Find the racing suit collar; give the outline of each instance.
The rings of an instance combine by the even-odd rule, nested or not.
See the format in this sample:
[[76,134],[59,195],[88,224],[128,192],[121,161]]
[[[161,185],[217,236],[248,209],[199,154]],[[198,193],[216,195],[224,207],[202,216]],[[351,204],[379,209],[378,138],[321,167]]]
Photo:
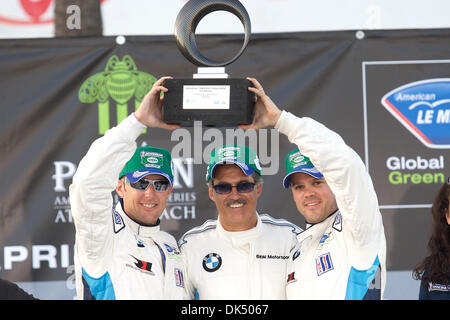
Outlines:
[[154,234],[160,231],[160,220],[158,219],[157,223],[154,225],[149,226],[145,225],[142,225],[136,222],[127,215],[124,211],[122,205],[122,199],[120,199],[118,203],[116,205],[116,211],[120,214],[124,221],[126,226],[130,227],[134,234],[139,235],[145,237],[150,237]]
[[326,221],[330,219],[330,217],[334,216],[338,211],[339,213],[339,209],[338,209],[333,212],[326,218],[323,221],[315,223],[308,223],[306,220],[306,229],[308,229],[313,226],[316,225],[321,224]]
[[255,227],[244,231],[240,231],[234,232],[226,231],[221,224],[219,219],[217,219],[217,225],[216,229],[220,237],[227,241],[231,242],[235,246],[242,246],[247,244],[258,237],[262,234],[262,224],[261,219],[258,213],[256,211],[257,219],[257,223]]

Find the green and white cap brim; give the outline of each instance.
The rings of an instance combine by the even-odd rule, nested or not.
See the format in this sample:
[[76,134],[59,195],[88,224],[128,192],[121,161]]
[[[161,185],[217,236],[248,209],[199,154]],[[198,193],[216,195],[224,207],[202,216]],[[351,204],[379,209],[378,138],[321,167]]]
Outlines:
[[166,173],[160,170],[154,169],[148,170],[142,169],[144,170],[139,170],[132,172],[129,173],[125,175],[130,182],[133,183],[137,182],[146,176],[152,174],[156,174],[160,175],[164,177],[169,181],[171,186],[173,183],[173,177],[170,176]]
[[284,177],[283,182],[283,184],[285,188],[289,188],[290,184],[290,176],[296,172],[305,173],[317,179],[319,179],[323,177],[322,173],[321,173],[313,166],[306,166],[301,168],[295,169]]
[[238,166],[246,176],[250,175],[255,172],[255,170],[249,166],[248,166],[244,163],[243,163],[236,161],[224,160],[226,161],[219,162],[214,164],[210,171],[211,177],[214,178],[214,172],[218,165],[225,164],[234,164]]

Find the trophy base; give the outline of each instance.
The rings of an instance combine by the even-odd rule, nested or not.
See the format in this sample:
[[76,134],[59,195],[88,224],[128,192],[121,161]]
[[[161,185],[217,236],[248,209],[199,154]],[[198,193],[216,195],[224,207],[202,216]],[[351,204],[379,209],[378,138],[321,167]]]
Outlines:
[[169,90],[164,94],[163,111],[163,118],[164,122],[189,127],[193,126],[194,121],[202,121],[202,126],[215,127],[235,127],[240,124],[249,124],[253,122],[255,94],[247,90],[253,84],[247,79],[230,78],[218,79],[205,78],[204,79],[171,79],[165,80],[164,86]]

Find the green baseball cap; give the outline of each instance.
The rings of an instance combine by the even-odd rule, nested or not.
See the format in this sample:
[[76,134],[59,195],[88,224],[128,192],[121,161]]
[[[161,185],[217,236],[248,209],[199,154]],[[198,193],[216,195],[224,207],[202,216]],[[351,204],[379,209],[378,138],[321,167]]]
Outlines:
[[234,164],[238,166],[247,176],[255,172],[261,176],[261,168],[258,156],[251,148],[247,146],[237,145],[224,145],[224,146],[214,149],[211,153],[206,175],[206,182],[207,182],[214,177],[214,172],[218,165],[223,164]]
[[289,188],[290,182],[290,175],[297,172],[302,172],[307,174],[317,179],[322,178],[323,176],[312,163],[309,158],[301,154],[298,148],[287,154],[286,159],[285,157],[286,174],[283,180],[283,184],[285,188]]
[[152,174],[159,174],[168,179],[171,185],[173,184],[172,160],[170,152],[164,149],[148,146],[138,147],[132,157],[125,165],[119,175],[119,179],[126,176],[129,181],[133,183],[138,181],[147,175]]

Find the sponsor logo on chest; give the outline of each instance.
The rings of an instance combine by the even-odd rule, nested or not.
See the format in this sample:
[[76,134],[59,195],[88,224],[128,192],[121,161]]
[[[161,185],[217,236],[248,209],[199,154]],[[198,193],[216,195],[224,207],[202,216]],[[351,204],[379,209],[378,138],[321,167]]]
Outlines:
[[208,272],[214,272],[218,270],[222,265],[222,259],[220,255],[216,253],[209,253],[203,258],[202,265],[204,270]]
[[331,255],[328,251],[327,253],[320,256],[316,258],[316,267],[317,275],[319,276],[325,273],[334,269],[334,266],[331,257]]
[[149,275],[155,275],[155,274],[152,270],[152,263],[150,262],[139,259],[131,255],[130,255],[134,260],[132,264],[128,264],[127,262],[126,266],[135,270],[137,270]]

